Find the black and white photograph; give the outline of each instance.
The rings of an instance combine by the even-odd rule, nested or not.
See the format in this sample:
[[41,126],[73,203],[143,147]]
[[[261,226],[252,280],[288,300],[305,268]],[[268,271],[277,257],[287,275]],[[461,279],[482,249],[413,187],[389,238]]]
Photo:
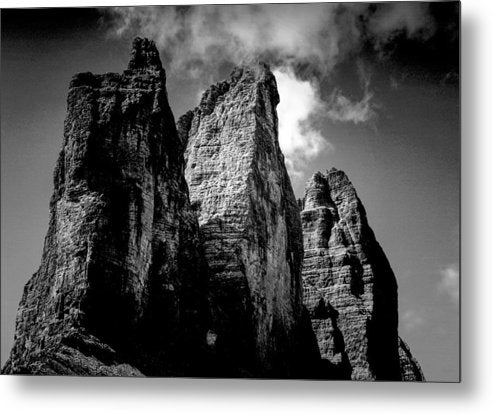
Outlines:
[[96,377],[159,377],[164,378],[304,380],[333,381],[460,383],[460,184],[461,180],[460,1],[438,2],[367,2],[218,4],[131,6],[13,8],[1,9],[1,374],[6,375]]

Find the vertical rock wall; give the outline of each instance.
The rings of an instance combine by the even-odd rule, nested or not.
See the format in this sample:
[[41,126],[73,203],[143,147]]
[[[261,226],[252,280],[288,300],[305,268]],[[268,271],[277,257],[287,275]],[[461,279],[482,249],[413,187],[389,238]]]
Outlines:
[[224,375],[269,376],[291,376],[297,331],[302,311],[302,295],[300,271],[303,253],[301,224],[296,202],[278,142],[278,123],[276,109],[279,99],[274,76],[264,64],[251,67],[236,68],[228,80],[215,85],[205,92],[198,107],[181,118],[177,126],[182,142],[186,144],[186,175],[192,203],[197,212],[204,245],[205,254],[210,270],[210,298],[213,320],[210,333],[222,367]]

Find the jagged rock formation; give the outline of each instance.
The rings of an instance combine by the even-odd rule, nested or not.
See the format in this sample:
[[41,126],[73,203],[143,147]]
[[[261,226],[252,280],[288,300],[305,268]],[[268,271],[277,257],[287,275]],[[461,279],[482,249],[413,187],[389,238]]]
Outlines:
[[284,377],[294,375],[296,358],[300,363],[302,355],[296,352],[302,311],[301,266],[303,253],[301,224],[296,202],[278,142],[278,123],[276,109],[279,99],[275,78],[265,64],[236,68],[228,80],[218,83],[205,92],[198,107],[181,118],[177,125],[182,142],[186,144],[186,177],[189,187],[191,200],[197,212],[204,245],[205,254],[210,270],[210,300],[212,312],[211,332],[218,357],[217,365],[223,368],[219,375],[260,376],[277,376]]
[[154,42],[137,38],[134,43],[130,63],[122,75],[110,73],[104,75],[78,74],[71,81],[68,99],[68,114],[65,124],[63,145],[55,171],[54,190],[50,205],[50,220],[40,267],[25,287],[18,313],[14,346],[3,373],[102,375],[197,375],[199,350],[206,337],[205,277],[199,247],[197,219],[190,206],[184,172],[183,148],[178,138],[173,116],[167,100],[166,79]]
[[412,355],[408,346],[400,337],[399,340],[399,347],[400,367],[401,377],[402,381],[425,381],[425,378],[419,363]]
[[308,183],[302,206],[301,216],[303,228],[305,254],[303,268],[304,302],[310,314],[322,358],[337,368],[341,378],[360,380],[401,380],[399,352],[397,294],[396,280],[386,257],[368,224],[365,211],[352,184],[343,172],[333,169],[324,174],[316,173]]
[[17,317],[14,347],[2,373],[135,376],[216,376],[424,381],[422,371],[405,343],[398,337],[397,285],[389,264],[369,227],[363,207],[345,173],[333,169],[325,174],[317,173],[308,184],[305,199],[296,202],[279,145],[276,107],[279,101],[275,78],[265,64],[236,68],[228,79],[206,90],[198,107],[181,117],[176,126],[167,98],[165,74],[154,42],[136,38],[128,68],[121,74],[77,74],[70,84],[63,145],[55,171],[54,191],[50,204],[50,220],[40,268],[25,286]]

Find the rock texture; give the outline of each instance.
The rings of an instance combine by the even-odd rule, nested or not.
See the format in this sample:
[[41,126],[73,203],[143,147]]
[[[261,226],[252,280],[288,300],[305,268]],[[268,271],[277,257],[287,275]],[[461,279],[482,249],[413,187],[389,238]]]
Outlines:
[[50,205],[50,220],[40,267],[25,287],[17,316],[15,342],[3,373],[101,375],[199,375],[197,358],[206,338],[206,281],[199,249],[198,223],[190,205],[184,174],[183,148],[178,136],[167,98],[165,73],[153,42],[137,38],[134,43],[130,63],[122,75],[110,73],[104,75],[78,74],[71,81],[68,98],[68,114],[65,124],[63,145],[55,171],[54,190]]
[[210,270],[210,300],[212,312],[212,323],[209,334],[218,358],[217,365],[221,367],[220,375],[288,377],[294,375],[296,358],[299,362],[302,355],[296,355],[297,341],[302,313],[301,265],[303,256],[302,233],[299,212],[278,142],[278,123],[276,109],[279,99],[275,78],[265,64],[236,68],[228,80],[218,83],[205,92],[198,107],[181,118],[177,124],[181,141],[186,144],[186,175],[192,203],[197,212],[204,245],[205,254]]
[[396,280],[387,259],[368,224],[364,208],[346,174],[333,168],[324,174],[316,173],[308,183],[304,199],[301,203],[302,209],[301,216],[303,229],[305,254],[303,268],[304,302],[309,312],[322,358],[335,368],[340,378],[359,380],[401,380],[398,329],[397,290]]
[[399,345],[400,367],[401,377],[402,381],[425,381],[425,378],[421,368],[417,360],[413,357],[407,344],[399,337]]

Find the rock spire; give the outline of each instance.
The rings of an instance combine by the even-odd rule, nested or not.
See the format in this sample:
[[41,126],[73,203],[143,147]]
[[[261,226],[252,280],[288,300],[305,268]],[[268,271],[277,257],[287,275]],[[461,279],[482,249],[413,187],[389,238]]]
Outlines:
[[279,99],[275,79],[267,65],[261,64],[235,68],[229,79],[213,86],[204,93],[198,107],[183,116],[177,124],[182,143],[186,143],[186,177],[189,187],[191,201],[197,212],[204,245],[205,256],[210,270],[210,300],[212,312],[212,330],[216,336],[215,347],[221,356],[218,365],[222,367],[224,375],[269,376],[292,376],[302,309],[301,267],[303,254],[301,222],[297,205],[278,142],[278,122],[276,110]]
[[53,194],[50,205],[50,220],[40,267],[25,287],[18,314],[14,347],[3,372],[10,373],[95,375],[198,375],[196,357],[205,341],[206,297],[206,281],[199,249],[197,219],[190,206],[184,174],[183,148],[178,138],[173,115],[167,100],[165,77],[155,43],[138,37],[134,42],[129,65],[123,75],[82,73],[72,78],[68,98],[68,113],[65,123],[63,144],[55,170]]
[[343,171],[332,169],[324,173],[316,173],[308,183],[301,211],[305,255],[303,267],[304,301],[309,311],[322,358],[330,362],[344,379],[365,380],[400,380],[397,295],[396,279],[386,257],[368,224],[364,208],[352,184]]

